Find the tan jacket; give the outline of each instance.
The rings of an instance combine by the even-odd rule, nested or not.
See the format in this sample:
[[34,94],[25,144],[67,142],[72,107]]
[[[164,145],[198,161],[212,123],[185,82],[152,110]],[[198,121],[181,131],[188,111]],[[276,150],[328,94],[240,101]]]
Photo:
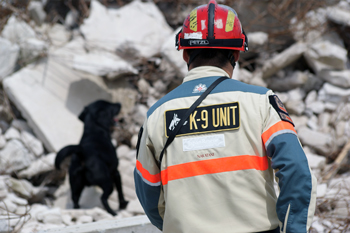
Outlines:
[[[260,232],[281,227],[281,232],[300,233],[308,231],[315,210],[316,190],[316,180],[309,169],[308,162],[299,141],[291,119],[283,105],[272,91],[265,88],[245,84],[236,80],[228,79],[219,84],[196,109],[182,127],[179,134],[165,151],[160,170],[156,165],[169,133],[175,127],[185,110],[189,108],[206,88],[219,77],[228,75],[221,69],[209,66],[203,66],[191,70],[185,78],[183,83],[151,107],[140,134],[137,163],[135,171],[135,184],[138,197],[151,222],[166,233],[217,233]],[[274,168],[279,181],[280,195],[277,199],[274,188]]]

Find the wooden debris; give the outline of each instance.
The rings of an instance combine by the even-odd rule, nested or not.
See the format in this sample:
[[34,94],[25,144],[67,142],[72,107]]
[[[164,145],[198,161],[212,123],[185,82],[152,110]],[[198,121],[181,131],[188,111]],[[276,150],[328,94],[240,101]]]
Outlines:
[[340,153],[336,159],[333,164],[326,173],[323,177],[322,182],[324,183],[328,183],[334,176],[338,171],[343,163],[346,161],[347,155],[350,149],[350,140],[349,140]]

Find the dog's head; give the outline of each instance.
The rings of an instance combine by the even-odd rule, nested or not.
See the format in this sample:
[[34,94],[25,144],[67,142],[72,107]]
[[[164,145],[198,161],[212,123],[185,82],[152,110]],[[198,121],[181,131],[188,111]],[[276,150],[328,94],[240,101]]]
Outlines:
[[114,123],[114,117],[119,113],[121,108],[121,104],[119,103],[111,103],[107,101],[103,100],[98,100],[86,106],[82,112],[79,116],[79,119],[85,123],[88,121],[93,121],[99,125],[105,128],[110,128]]

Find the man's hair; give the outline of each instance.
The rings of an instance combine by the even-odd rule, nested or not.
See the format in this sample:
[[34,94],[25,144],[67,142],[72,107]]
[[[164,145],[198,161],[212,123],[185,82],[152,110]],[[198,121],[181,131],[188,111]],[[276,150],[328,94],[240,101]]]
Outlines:
[[[222,49],[201,49],[200,53],[198,54],[192,62],[193,66],[195,67],[203,65],[209,65],[221,67],[225,66],[230,62],[228,58],[229,57],[229,53],[233,51]],[[196,49],[188,49],[188,53],[190,57],[194,53]]]

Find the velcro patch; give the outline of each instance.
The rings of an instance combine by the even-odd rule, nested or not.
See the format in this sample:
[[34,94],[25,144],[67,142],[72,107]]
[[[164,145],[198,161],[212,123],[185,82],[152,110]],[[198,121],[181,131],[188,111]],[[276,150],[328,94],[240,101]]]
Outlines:
[[[238,129],[240,125],[239,103],[237,102],[223,104],[203,106],[197,107],[194,111],[185,122],[181,128],[177,136],[182,135],[197,134],[204,133]],[[164,115],[165,121],[165,132],[167,138],[172,130],[173,131],[178,123],[180,122],[182,116],[184,116],[188,108],[183,109],[179,109],[171,110],[166,111]]]
[[273,95],[269,96],[269,101],[270,103],[277,112],[282,120],[290,123],[294,126],[295,126],[286,109],[284,105],[280,99],[279,99],[277,95]]

